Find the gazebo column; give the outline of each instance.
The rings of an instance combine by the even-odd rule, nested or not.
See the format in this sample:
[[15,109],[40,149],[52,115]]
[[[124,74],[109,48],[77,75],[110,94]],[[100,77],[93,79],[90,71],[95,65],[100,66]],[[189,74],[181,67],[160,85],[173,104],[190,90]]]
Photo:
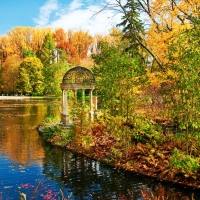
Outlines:
[[93,104],[93,91],[91,88],[90,93],[90,111],[91,119],[93,122],[94,117]]
[[94,108],[95,112],[97,111],[98,107],[97,100],[98,102],[97,97],[98,96],[94,96],[93,99]]
[[85,89],[82,89],[82,104],[84,107],[85,103]]
[[69,124],[69,120],[68,105],[68,90],[63,90],[62,99],[62,105],[63,103],[62,110],[62,117],[61,118],[63,123],[65,124]]
[[63,88],[62,93],[62,114],[64,114],[65,110],[65,90]]
[[65,115],[69,116],[68,109],[68,90],[65,90]]

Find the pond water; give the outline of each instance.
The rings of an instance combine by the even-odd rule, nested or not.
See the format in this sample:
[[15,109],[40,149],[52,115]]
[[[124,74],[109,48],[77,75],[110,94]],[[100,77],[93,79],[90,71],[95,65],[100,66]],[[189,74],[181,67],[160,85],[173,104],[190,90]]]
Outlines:
[[152,195],[155,200],[157,196],[164,194],[165,199],[191,199],[200,199],[200,192],[198,191],[167,183],[160,182],[155,179],[150,178],[136,174],[117,170],[93,160],[79,154],[73,153],[65,149],[55,147],[41,141],[38,132],[36,128],[48,114],[52,100],[39,99],[41,100],[27,99],[29,100],[0,100],[0,200],[17,199],[26,195],[26,199],[70,199],[85,200],[100,199],[107,200],[111,199],[124,200],[143,200],[145,196]]

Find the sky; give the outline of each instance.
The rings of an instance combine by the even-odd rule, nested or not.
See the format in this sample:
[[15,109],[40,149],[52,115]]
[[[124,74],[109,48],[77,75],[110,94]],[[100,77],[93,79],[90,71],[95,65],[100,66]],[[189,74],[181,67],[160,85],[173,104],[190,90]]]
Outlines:
[[34,27],[43,27],[62,28],[66,31],[70,29],[75,30],[73,31],[79,30],[88,31],[90,35],[94,35],[98,33],[103,34],[107,34],[111,28],[116,27],[116,24],[121,21],[121,17],[119,14],[114,17],[113,11],[107,11],[94,16],[101,8],[103,1],[105,2],[109,0],[30,0],[0,0],[0,35],[6,34],[13,28],[17,26]]

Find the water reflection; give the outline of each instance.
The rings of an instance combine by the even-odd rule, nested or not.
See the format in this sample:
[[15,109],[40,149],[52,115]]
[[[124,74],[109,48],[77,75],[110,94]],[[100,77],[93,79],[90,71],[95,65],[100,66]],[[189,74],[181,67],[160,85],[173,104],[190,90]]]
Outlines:
[[97,161],[88,158],[82,155],[78,154],[59,148],[52,147],[48,145],[44,148],[45,150],[45,155],[46,165],[44,165],[44,173],[52,179],[63,182],[62,189],[66,197],[71,193],[71,199],[103,199],[110,200],[108,199],[129,200],[131,199],[136,200],[143,200],[141,193],[142,188],[146,188],[150,195],[155,196],[154,200],[158,198],[156,198],[162,191],[164,195],[164,199],[176,200],[185,199],[200,199],[200,195],[199,191],[195,191],[174,185],[170,183],[163,183],[153,179],[143,176],[132,173],[121,171],[116,170]]
[[43,158],[44,154],[43,150],[36,127],[44,118],[46,114],[47,106],[45,102],[38,104],[34,101],[23,101],[25,102],[19,101],[13,102],[6,101],[5,103],[11,107],[4,107],[0,108],[0,121],[1,125],[0,130],[0,140],[1,150],[0,148],[1,153],[5,154],[14,161],[22,163],[28,163],[30,159],[39,158]]
[[89,199],[93,200],[100,199],[107,200],[111,199],[126,200],[142,200],[141,190],[144,186],[155,198],[161,191],[159,185],[161,184],[164,191],[164,199],[169,199],[171,200],[180,199],[184,196],[188,196],[184,199],[200,199],[200,195],[199,191],[195,191],[180,187],[171,184],[161,183],[157,180],[135,174],[122,171],[118,171],[110,167],[88,158],[79,154],[73,153],[64,149],[52,146],[50,144],[42,142],[36,129],[37,125],[41,122],[51,109],[49,107],[53,103],[45,100],[30,100],[28,101],[12,101],[0,102],[0,199],[18,199],[20,192],[26,194],[28,199],[62,199],[70,197],[69,199],[76,200]]

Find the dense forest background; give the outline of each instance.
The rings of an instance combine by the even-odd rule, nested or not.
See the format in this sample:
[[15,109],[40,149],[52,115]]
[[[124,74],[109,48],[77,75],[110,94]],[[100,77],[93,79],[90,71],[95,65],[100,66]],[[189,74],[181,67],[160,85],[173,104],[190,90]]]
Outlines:
[[[128,1],[124,4],[121,0],[116,0],[111,4],[105,4],[100,12],[105,12],[109,9],[115,10],[118,13],[122,13],[122,20],[117,25],[118,29],[113,28],[108,35],[98,35],[92,36],[86,31],[81,30],[75,31],[71,30],[65,31],[61,28],[54,30],[48,28],[14,27],[5,35],[0,36],[0,64],[1,68],[0,85],[0,93],[9,94],[27,94],[36,95],[59,94],[58,84],[64,72],[73,66],[80,65],[91,68],[95,65],[112,65],[107,67],[107,74],[115,66],[116,70],[127,65],[131,65],[134,60],[137,69],[134,73],[139,69],[137,76],[145,75],[144,79],[148,79],[149,85],[157,91],[166,83],[174,86],[174,79],[184,78],[182,73],[187,74],[187,77],[192,75],[190,65],[193,69],[198,63],[199,13],[199,2],[196,0],[160,0],[151,1],[147,0],[132,0]],[[127,63],[117,63],[118,55],[123,56]],[[192,81],[196,83],[194,76],[188,80],[180,80],[180,84],[175,87],[180,87],[182,82]],[[130,70],[123,70],[124,74]]]
[[78,65],[85,60],[88,59],[88,54],[92,47],[94,40],[88,33],[81,30],[74,32],[70,30],[66,32],[61,28],[54,30],[47,28],[16,27],[15,27],[9,31],[7,35],[0,36],[1,70],[0,89],[0,93],[12,95],[18,94],[29,95],[56,95],[60,94],[60,84],[64,74],[70,67]]

